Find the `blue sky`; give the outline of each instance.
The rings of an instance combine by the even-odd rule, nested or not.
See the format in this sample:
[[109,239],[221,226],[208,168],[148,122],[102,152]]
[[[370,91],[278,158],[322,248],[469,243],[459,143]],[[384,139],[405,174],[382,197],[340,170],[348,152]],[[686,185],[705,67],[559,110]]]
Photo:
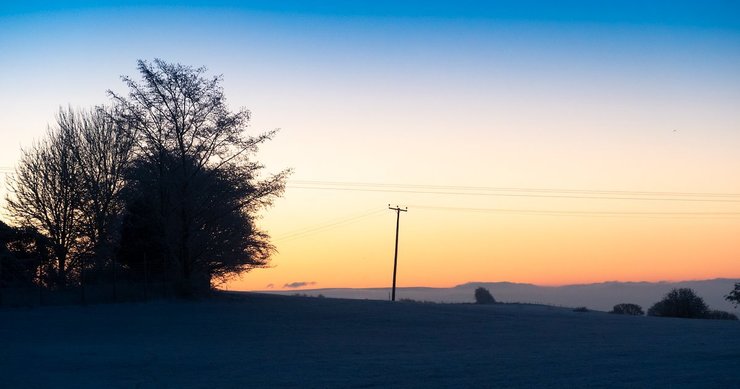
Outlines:
[[0,9],[4,15],[16,15],[38,12],[63,11],[97,8],[146,7],[183,7],[245,9],[252,11],[300,15],[318,15],[340,17],[395,17],[459,19],[471,20],[480,19],[533,21],[604,23],[617,23],[737,29],[740,25],[737,15],[739,6],[735,1],[612,1],[608,2],[580,1],[473,1],[469,0],[447,1],[430,1],[408,0],[404,1],[376,0],[344,1],[340,0],[234,1],[210,1],[20,1],[9,4],[5,3]]
[[[206,65],[213,74],[224,74],[224,90],[231,106],[251,109],[254,130],[281,128],[279,135],[258,155],[269,171],[295,168],[293,179],[443,185],[740,193],[740,153],[740,5],[736,2],[545,2],[381,1],[21,2],[0,4],[0,167],[13,166],[23,148],[42,136],[60,106],[86,107],[107,102],[106,90],[124,91],[119,75],[136,75],[136,60],[158,58],[195,66]],[[572,220],[470,219],[452,213],[445,219],[414,211],[408,215],[407,271],[424,276],[425,263],[443,263],[454,248],[430,248],[424,241],[466,241],[465,265],[444,275],[416,278],[416,285],[448,285],[478,279],[541,282],[660,279],[656,273],[617,273],[581,265],[608,246],[621,256],[614,268],[640,269],[639,263],[668,263],[678,257],[684,260],[671,277],[699,274],[696,256],[714,246],[717,256],[702,259],[706,276],[730,276],[740,248],[718,237],[738,235],[738,224],[705,225],[697,233],[695,225],[620,223],[585,226]],[[353,286],[377,286],[386,278],[387,231],[383,219],[374,219],[347,236],[325,235],[278,244],[277,268],[253,274],[246,282],[257,287],[315,280],[319,286],[343,286],[335,274],[311,274],[312,269],[329,267],[353,276]],[[290,189],[262,221],[276,238],[296,229],[392,203],[491,208],[645,211],[645,204],[540,201],[354,193]],[[668,203],[649,206],[658,211],[736,211],[719,204],[692,205]],[[537,274],[526,269],[546,265],[552,254],[565,264]],[[553,238],[538,245],[528,244],[534,231]],[[489,257],[517,259],[513,262],[479,265]],[[366,260],[349,264],[341,260],[360,253]],[[471,239],[488,231],[497,231],[496,239]],[[584,232],[602,234],[583,243]],[[458,226],[456,230],[441,230],[434,226]],[[658,259],[646,255],[666,252]]]

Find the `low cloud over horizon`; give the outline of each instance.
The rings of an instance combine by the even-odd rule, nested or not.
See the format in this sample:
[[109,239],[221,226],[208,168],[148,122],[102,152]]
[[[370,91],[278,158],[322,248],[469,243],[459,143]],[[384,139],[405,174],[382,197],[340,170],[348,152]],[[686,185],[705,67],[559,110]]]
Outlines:
[[302,287],[316,285],[316,282],[312,281],[308,282],[304,281],[300,281],[296,282],[293,282],[284,284],[283,287],[286,288],[300,288]]

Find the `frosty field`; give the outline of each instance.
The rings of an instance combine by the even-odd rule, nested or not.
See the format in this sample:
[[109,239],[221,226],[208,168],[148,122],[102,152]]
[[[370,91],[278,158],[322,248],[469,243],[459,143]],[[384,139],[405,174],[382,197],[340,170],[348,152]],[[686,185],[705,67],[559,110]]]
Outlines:
[[740,379],[740,322],[619,316],[598,312],[578,313],[569,309],[535,305],[504,304],[488,306],[330,299],[254,294],[230,294],[207,300],[187,302],[159,302],[0,310],[0,386],[11,388],[58,387],[182,388],[219,387],[581,387],[737,387]]

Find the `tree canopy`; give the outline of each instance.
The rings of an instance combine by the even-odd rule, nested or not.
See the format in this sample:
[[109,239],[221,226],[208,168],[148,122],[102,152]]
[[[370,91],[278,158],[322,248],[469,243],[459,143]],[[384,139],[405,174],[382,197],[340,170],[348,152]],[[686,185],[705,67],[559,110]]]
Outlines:
[[256,267],[266,266],[274,249],[267,234],[255,225],[258,213],[282,195],[288,170],[262,177],[263,166],[253,158],[260,145],[274,137],[275,130],[251,135],[249,129],[250,112],[244,108],[234,111],[227,106],[222,86],[223,76],[207,76],[205,68],[195,68],[156,59],[152,62],[138,60],[139,79],[123,76],[127,93],[108,92],[112,103],[87,110],[60,109],[56,123],[42,140],[25,150],[9,185],[8,210],[16,225],[36,230],[48,239],[53,252],[53,265],[60,287],[69,282],[82,282],[91,269],[100,272],[110,269],[114,274],[119,266],[130,275],[154,273],[167,278],[178,292],[185,294],[197,293],[233,276]]
[[671,290],[661,301],[654,304],[646,313],[650,316],[676,317],[683,318],[706,318],[709,313],[709,309],[702,298],[697,295],[691,288],[679,288]]

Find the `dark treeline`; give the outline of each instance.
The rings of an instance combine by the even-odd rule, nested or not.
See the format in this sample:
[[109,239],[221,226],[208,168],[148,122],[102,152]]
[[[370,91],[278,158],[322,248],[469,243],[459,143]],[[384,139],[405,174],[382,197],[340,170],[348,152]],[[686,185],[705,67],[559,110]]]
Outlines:
[[226,105],[220,77],[205,77],[205,68],[195,68],[154,60],[137,62],[141,80],[122,77],[128,88],[126,95],[109,91],[110,104],[89,109],[61,109],[45,137],[26,149],[8,183],[7,211],[11,226],[0,221],[0,288],[32,288],[52,291],[91,285],[133,285],[156,281],[171,294],[190,296],[199,294],[237,274],[266,265],[274,249],[267,235],[255,225],[256,214],[283,193],[287,171],[264,178],[258,177],[263,167],[252,159],[259,145],[273,137],[274,131],[252,136],[246,134],[250,118],[248,110],[231,111]]

